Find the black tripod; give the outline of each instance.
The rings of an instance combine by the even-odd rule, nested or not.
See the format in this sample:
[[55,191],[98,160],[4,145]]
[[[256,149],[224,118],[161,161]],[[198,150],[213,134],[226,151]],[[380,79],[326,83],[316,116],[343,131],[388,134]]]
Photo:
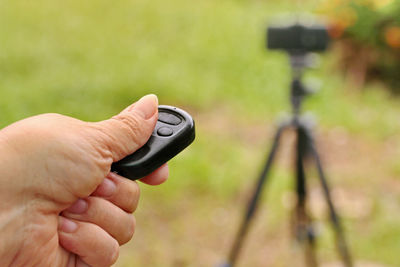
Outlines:
[[301,79],[304,68],[307,67],[307,53],[290,54],[293,77],[291,85],[291,93],[292,115],[290,120],[281,123],[275,135],[273,145],[263,169],[260,175],[247,208],[243,222],[239,230],[230,252],[228,262],[223,266],[228,267],[233,267],[236,263],[239,253],[253,217],[256,211],[263,187],[267,180],[272,164],[277,152],[282,134],[285,130],[294,129],[297,135],[295,168],[297,202],[294,214],[294,226],[296,238],[304,248],[306,264],[307,267],[315,267],[319,265],[315,254],[315,234],[311,219],[306,210],[307,194],[305,166],[305,161],[312,158],[315,162],[323,193],[329,209],[330,219],[335,235],[337,247],[343,266],[348,267],[353,267],[352,261],[345,238],[339,218],[334,208],[329,188],[313,138],[309,121],[300,116],[300,110],[303,99],[311,92],[302,84]]

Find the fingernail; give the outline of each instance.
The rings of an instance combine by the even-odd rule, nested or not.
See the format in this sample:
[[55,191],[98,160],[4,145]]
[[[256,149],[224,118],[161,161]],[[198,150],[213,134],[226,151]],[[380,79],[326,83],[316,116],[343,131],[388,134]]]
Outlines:
[[83,199],[79,199],[72,205],[67,209],[64,211],[71,213],[80,214],[85,213],[88,208],[88,202]]
[[[109,178],[105,178],[101,184],[100,184],[96,190],[96,193],[101,196],[105,197],[109,197],[113,195],[116,191],[117,188],[115,183],[110,179]],[[108,174],[111,176],[114,174],[112,173]]]
[[156,113],[158,105],[158,100],[156,95],[152,94],[143,97],[138,101],[134,104],[131,110],[137,112],[145,119],[149,119]]
[[73,221],[61,216],[59,216],[59,222],[58,229],[63,232],[68,233],[72,233],[76,231],[78,227],[77,223],[76,223]]

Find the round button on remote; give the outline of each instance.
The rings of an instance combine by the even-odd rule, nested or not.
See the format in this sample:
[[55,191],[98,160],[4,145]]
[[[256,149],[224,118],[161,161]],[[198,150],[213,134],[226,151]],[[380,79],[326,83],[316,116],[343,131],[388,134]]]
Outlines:
[[173,134],[173,130],[171,128],[167,127],[162,127],[158,129],[157,132],[158,135],[163,136],[165,137],[170,136]]

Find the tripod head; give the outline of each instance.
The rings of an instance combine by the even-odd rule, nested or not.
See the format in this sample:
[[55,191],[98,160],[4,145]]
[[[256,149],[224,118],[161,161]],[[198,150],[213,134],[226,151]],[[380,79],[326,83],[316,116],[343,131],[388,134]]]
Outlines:
[[315,93],[317,90],[317,88],[313,88],[312,86],[304,84],[301,79],[304,71],[306,68],[310,68],[315,66],[315,55],[308,53],[289,53],[291,69],[292,69],[292,76],[291,87],[290,100],[292,108],[293,115],[297,118],[300,114],[301,109],[301,105],[305,97]]
[[291,93],[290,98],[292,107],[292,111],[295,118],[299,116],[302,102],[305,96],[312,94],[315,90],[308,86],[302,83],[301,79],[305,68],[309,68],[315,66],[315,56],[310,52],[321,52],[327,49],[329,42],[329,38],[327,30],[325,26],[317,23],[313,20],[302,21],[296,21],[290,24],[276,24],[268,27],[267,32],[267,49],[282,50],[289,54],[292,71]]

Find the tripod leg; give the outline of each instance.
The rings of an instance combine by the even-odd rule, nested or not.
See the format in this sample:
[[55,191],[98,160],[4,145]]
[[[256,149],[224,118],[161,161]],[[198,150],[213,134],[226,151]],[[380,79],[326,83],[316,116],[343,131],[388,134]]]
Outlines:
[[242,223],[237,234],[229,255],[228,263],[223,266],[233,267],[235,264],[237,259],[251,221],[255,213],[259,199],[261,195],[263,186],[267,180],[267,176],[270,170],[278,149],[280,140],[283,132],[286,127],[290,126],[287,124],[282,124],[278,129],[274,138],[272,148],[254,189],[252,196],[249,203]]
[[304,166],[308,150],[309,144],[308,136],[302,126],[298,124],[297,129],[296,161],[296,185],[297,203],[295,211],[294,225],[294,229],[297,240],[302,244],[305,251],[305,261],[307,267],[314,267],[318,266],[315,253],[315,237],[310,216],[307,213],[306,207],[307,197],[307,191],[305,170]]
[[319,177],[323,191],[329,210],[331,223],[335,232],[338,251],[341,258],[345,267],[352,267],[353,264],[344,233],[341,224],[339,217],[334,207],[327,180],[323,170],[320,158],[313,141],[311,137],[311,132],[310,135],[310,151],[315,160]]

